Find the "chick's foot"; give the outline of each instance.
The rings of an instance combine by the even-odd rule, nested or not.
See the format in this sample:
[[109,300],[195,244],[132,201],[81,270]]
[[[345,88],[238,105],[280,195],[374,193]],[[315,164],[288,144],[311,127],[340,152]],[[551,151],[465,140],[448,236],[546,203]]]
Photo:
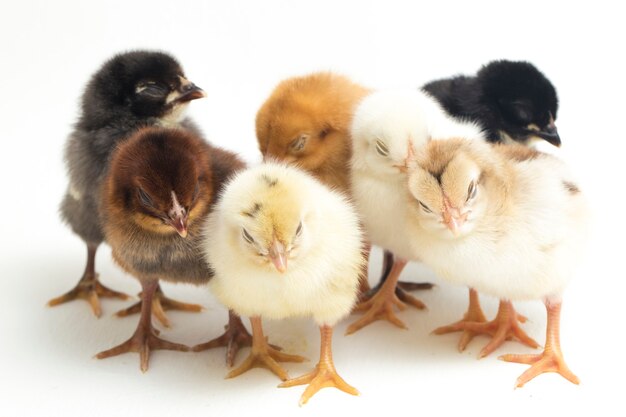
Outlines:
[[142,282],[143,289],[142,294],[143,301],[140,319],[137,328],[131,338],[125,342],[117,346],[99,353],[95,356],[99,359],[103,359],[129,352],[138,352],[140,355],[140,368],[144,373],[148,370],[150,351],[159,349],[179,351],[190,351],[189,347],[181,344],[173,343],[158,337],[151,323],[151,316],[152,298],[158,285],[156,280],[152,282]]
[[[403,298],[406,291],[428,290],[433,288],[434,284],[425,282],[421,283],[401,281],[398,281],[396,290],[396,294],[402,301],[406,301]],[[394,262],[394,256],[392,252],[385,250],[384,253],[383,264],[381,277],[378,284],[371,292],[370,296],[377,292],[388,277]]]
[[99,318],[102,314],[99,297],[110,298],[115,298],[123,300],[130,298],[129,296],[123,293],[112,290],[102,285],[98,279],[98,275],[95,271],[95,257],[97,246],[88,246],[88,251],[87,264],[83,275],[75,287],[68,292],[58,297],[51,299],[47,304],[51,307],[55,306],[78,299],[86,300],[90,305],[94,315]]
[[267,340],[263,334],[261,321],[261,317],[251,317],[250,319],[252,326],[253,336],[251,352],[241,365],[227,374],[226,378],[232,378],[240,375],[255,367],[263,367],[269,370],[275,374],[282,380],[286,380],[288,376],[287,372],[280,366],[278,362],[303,362],[308,359],[298,355],[292,355],[284,353],[268,344]]
[[532,348],[536,348],[540,345],[523,331],[518,324],[525,322],[526,318],[518,314],[514,309],[510,301],[501,300],[496,318],[491,321],[482,323],[474,322],[461,322],[454,325],[460,330],[467,330],[476,334],[488,334],[492,336],[491,341],[479,352],[479,358],[486,357],[502,345],[505,341],[516,339],[521,343]]
[[[164,295],[164,294],[159,284],[152,300],[152,313],[157,320],[165,327],[171,327],[171,323],[164,311],[173,310],[191,312],[200,312],[203,308],[199,305],[180,302],[172,299]],[[120,317],[124,317],[135,314],[140,313],[141,311],[143,301],[139,301],[131,306],[116,313],[116,316]],[[142,298],[142,292],[138,295]]]
[[351,395],[359,395],[359,391],[347,383],[337,373],[333,363],[331,342],[332,334],[332,328],[329,326],[320,326],[321,338],[321,348],[320,359],[314,370],[302,376],[288,380],[280,384],[279,387],[284,388],[300,385],[309,384],[302,395],[299,402],[301,406],[307,403],[310,398],[323,388],[332,387],[339,389]]
[[[407,329],[406,325],[397,317],[394,311],[394,306],[400,310],[406,309],[406,305],[396,294],[396,285],[400,274],[407,262],[404,260],[397,259],[393,266],[388,279],[384,283],[378,292],[371,298],[365,302],[360,304],[355,307],[355,311],[365,311],[364,316],[359,319],[348,327],[346,334],[349,335],[374,322],[382,319],[386,320],[400,328]],[[407,303],[418,309],[423,309],[426,307],[422,302],[408,294],[404,294],[403,297]]]
[[237,354],[241,347],[252,345],[252,337],[243,324],[240,317],[231,310],[229,310],[229,321],[225,328],[224,334],[208,342],[194,346],[192,350],[196,352],[202,351],[218,347],[227,347],[226,358],[227,367],[232,367],[234,363]]
[[485,323],[487,320],[480,306],[479,297],[477,291],[473,289],[469,289],[469,304],[468,309],[463,318],[455,323],[437,328],[431,333],[439,335],[460,331],[463,332],[458,344],[458,348],[460,352],[464,351],[469,343],[479,332],[472,331],[464,328],[464,324],[469,322],[476,323]]
[[518,389],[540,374],[547,372],[554,372],[558,373],[571,382],[575,384],[579,384],[579,379],[569,368],[565,362],[560,345],[560,316],[561,302],[552,304],[546,303],[548,314],[548,320],[546,336],[546,345],[542,354],[527,354],[523,355],[509,354],[501,356],[498,358],[505,361],[532,365],[516,380],[516,386]]

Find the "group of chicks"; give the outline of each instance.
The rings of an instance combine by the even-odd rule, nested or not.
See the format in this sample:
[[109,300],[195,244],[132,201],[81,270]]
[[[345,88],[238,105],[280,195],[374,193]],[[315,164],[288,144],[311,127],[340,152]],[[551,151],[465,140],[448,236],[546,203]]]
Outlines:
[[[87,245],[87,265],[75,289],[49,302],[51,306],[79,298],[87,300],[96,316],[101,314],[99,297],[129,298],[101,284],[95,269],[95,253],[102,241],[110,245],[115,262],[142,283],[141,301],[116,315],[141,314],[136,331],[126,342],[96,355],[101,359],[128,352],[139,352],[141,370],[147,371],[151,349],[187,351],[191,348],[163,339],[152,325],[153,317],[169,327],[166,310],[200,311],[200,307],[170,299],[161,291],[159,280],[207,285],[230,312],[224,334],[192,349],[197,351],[220,346],[227,348],[227,364],[232,367],[239,348],[251,345],[250,356],[227,376],[237,376],[256,366],[267,367],[284,381],[280,386],[308,385],[299,402],[304,405],[320,388],[335,387],[353,395],[359,392],[343,380],[334,368],[331,345],[333,326],[356,309],[366,313],[347,330],[350,334],[381,318],[405,328],[394,309],[426,306],[407,292],[430,284],[399,282],[400,273],[409,261],[423,262],[445,280],[469,288],[469,308],[462,320],[434,331],[440,333],[463,331],[459,346],[462,351],[477,333],[493,336],[480,355],[486,356],[512,337],[531,347],[539,347],[518,325],[526,320],[513,309],[512,301],[542,299],[549,313],[545,351],[536,355],[505,355],[501,359],[532,365],[516,381],[519,387],[542,372],[555,371],[576,384],[578,380],[565,364],[558,339],[561,296],[584,244],[587,214],[583,195],[561,160],[531,148],[536,139],[561,145],[555,125],[558,104],[555,88],[534,66],[526,62],[495,61],[483,67],[476,76],[460,76],[431,82],[420,89],[374,91],[336,74],[325,72],[287,79],[279,84],[257,113],[256,132],[264,163],[250,168],[234,153],[209,144],[184,112],[189,102],[204,97],[206,93],[187,79],[178,61],[164,52],[134,51],[113,56],[94,74],[84,92],[81,115],[68,141],[65,154],[70,182],[61,206],[62,217]],[[305,360],[268,343],[263,333],[262,318],[281,319],[296,316],[312,317],[321,330],[320,360],[310,373],[291,380],[279,362]],[[373,289],[368,285],[367,262],[372,244],[385,249],[382,279]],[[478,293],[497,297],[501,302],[496,318],[488,322],[481,310]],[[251,336],[240,316],[250,317]]]

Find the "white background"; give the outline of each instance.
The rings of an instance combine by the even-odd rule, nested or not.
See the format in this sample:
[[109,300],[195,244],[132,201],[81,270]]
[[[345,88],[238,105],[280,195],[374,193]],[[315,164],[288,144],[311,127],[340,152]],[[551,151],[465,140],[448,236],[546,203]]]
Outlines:
[[[1,259],[0,284],[0,415],[156,415],[221,416],[248,413],[317,415],[389,410],[410,415],[463,413],[489,415],[545,415],[553,411],[618,415],[624,412],[623,389],[624,274],[623,269],[625,136],[621,124],[624,112],[624,14],[609,2],[597,1],[583,7],[567,2],[465,2],[323,1],[137,1],[3,1],[0,7],[0,118],[0,202]],[[336,366],[343,377],[362,392],[358,399],[329,388],[320,392],[301,410],[296,404],[303,388],[277,389],[278,378],[264,370],[255,370],[233,380],[225,380],[224,350],[196,353],[154,352],[148,373],[141,374],[135,353],[98,362],[92,355],[130,337],[137,318],[116,319],[112,314],[129,303],[104,300],[102,319],[96,320],[81,300],[49,310],[45,301],[71,288],[83,272],[85,245],[61,223],[56,211],[67,181],[62,160],[63,144],[77,115],[80,92],[92,73],[112,54],[132,48],[156,48],[171,52],[182,62],[189,78],[207,91],[208,97],[191,104],[190,112],[212,142],[238,152],[251,163],[259,160],[254,133],[255,112],[280,79],[323,69],[337,70],[372,88],[401,87],[414,88],[434,78],[475,71],[493,58],[523,59],[533,62],[555,83],[561,100],[557,124],[564,146],[556,152],[571,163],[595,210],[595,233],[586,259],[565,296],[562,317],[562,344],[567,362],[583,383],[576,387],[554,373],[540,376],[521,389],[513,390],[514,381],[527,367],[496,360],[498,354],[530,351],[516,343],[507,343],[488,359],[475,359],[486,338],[477,338],[462,355],[456,351],[458,335],[432,336],[430,330],[460,318],[466,307],[466,290],[441,283],[432,291],[418,294],[429,306],[427,313],[408,309],[399,315],[411,328],[405,332],[380,321],[349,337],[343,336],[347,321],[336,328],[334,348]],[[193,345],[220,334],[227,315],[204,288],[167,286],[169,294],[207,306],[202,314],[171,313],[174,328],[163,332],[169,339]],[[307,355],[311,363],[285,366],[293,377],[304,372],[317,361],[319,336],[310,319],[266,323],[269,338],[290,352]],[[98,269],[106,285],[136,294],[139,284],[114,266],[107,247],[98,253]],[[518,303],[517,307],[531,320],[525,328],[539,343],[544,343],[545,315],[541,302]],[[438,282],[429,272],[412,264],[402,277]],[[493,317],[497,301],[483,298],[486,313]],[[372,281],[379,271],[379,263],[372,265]]]

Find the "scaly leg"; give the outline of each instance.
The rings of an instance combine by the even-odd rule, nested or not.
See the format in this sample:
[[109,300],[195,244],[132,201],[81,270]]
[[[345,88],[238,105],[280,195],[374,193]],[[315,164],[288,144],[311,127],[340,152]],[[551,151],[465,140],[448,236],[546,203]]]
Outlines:
[[[233,366],[236,355],[240,348],[244,346],[252,346],[252,337],[248,332],[239,316],[233,311],[229,309],[229,321],[225,328],[225,333],[222,335],[208,342],[197,345],[192,348],[193,352],[198,352],[217,347],[227,347],[226,362],[229,368]],[[278,350],[280,348],[273,347]]]
[[513,307],[512,302],[505,300],[500,300],[499,308],[496,318],[489,322],[478,322],[462,321],[452,325],[457,330],[468,330],[476,334],[488,334],[492,336],[491,341],[483,348],[479,354],[480,359],[490,354],[503,344],[507,340],[516,339],[523,344],[533,348],[539,347],[538,343],[527,335],[519,326],[519,322],[525,322],[526,318],[518,314]]
[[[170,328],[171,324],[164,311],[173,310],[192,312],[198,312],[202,311],[202,306],[195,304],[190,304],[177,301],[169,298],[165,296],[160,286],[158,284],[152,301],[152,313],[157,320],[164,326]],[[140,301],[131,306],[116,313],[116,316],[121,317],[125,317],[134,314],[140,313],[142,308],[142,299]],[[142,293],[140,293],[138,297],[142,298]]]
[[546,300],[547,317],[546,344],[544,350],[541,354],[529,354],[523,355],[509,354],[498,357],[500,359],[509,362],[528,364],[532,365],[516,380],[516,387],[521,387],[532,379],[541,374],[547,372],[556,372],[574,384],[579,384],[579,379],[568,367],[564,360],[560,345],[560,320],[561,302],[552,303]]
[[458,348],[460,352],[464,351],[469,343],[478,333],[461,327],[463,323],[471,322],[478,323],[483,323],[487,321],[485,316],[480,306],[479,297],[478,292],[470,287],[469,292],[469,304],[468,309],[463,318],[463,319],[452,324],[440,327],[434,330],[432,333],[439,335],[460,331],[464,331],[459,341]]
[[332,327],[326,325],[320,326],[321,340],[320,359],[314,370],[302,376],[288,380],[278,386],[282,388],[306,384],[309,384],[300,398],[299,405],[301,406],[307,403],[307,401],[321,389],[328,387],[334,387],[352,395],[359,395],[358,390],[348,384],[337,374],[332,357]]
[[142,280],[142,298],[141,313],[137,328],[131,338],[119,345],[108,350],[101,352],[95,356],[99,359],[103,359],[129,352],[138,352],[140,355],[140,369],[145,373],[148,369],[150,351],[160,349],[180,351],[190,351],[187,346],[170,342],[160,338],[156,334],[151,322],[152,310],[152,299],[158,285],[158,280]]
[[[372,323],[380,319],[384,319],[401,328],[406,329],[406,325],[396,316],[393,310],[394,306],[403,311],[407,306],[396,296],[395,291],[400,274],[408,261],[398,258],[395,261],[388,278],[378,292],[371,298],[367,301],[358,305],[356,309],[362,311],[366,311],[365,315],[348,327],[346,334],[351,334]],[[419,309],[424,309],[425,305],[420,301],[415,299],[410,304]]]
[[48,306],[52,307],[77,299],[81,299],[85,300],[89,303],[94,314],[97,318],[101,316],[101,309],[99,297],[114,298],[125,300],[130,297],[126,294],[109,289],[100,283],[98,279],[98,275],[95,271],[95,257],[98,245],[91,245],[87,244],[87,262],[84,273],[78,283],[73,289],[61,296],[54,298],[48,302]]
[[[398,281],[396,289],[396,295],[403,301],[407,301],[403,299],[403,298],[407,291],[425,290],[433,289],[434,284],[425,282],[423,283],[416,283],[412,282]],[[375,290],[378,290],[391,271],[391,268],[394,262],[394,256],[392,252],[384,250],[383,264],[383,268],[381,276],[379,283],[375,288]]]
[[268,369],[278,376],[281,380],[286,380],[288,376],[287,372],[277,362],[302,362],[308,360],[302,356],[285,354],[267,344],[267,340],[263,334],[261,318],[257,316],[250,318],[252,329],[252,349],[249,355],[240,366],[227,374],[226,378],[232,378],[240,375],[255,367],[264,367]]

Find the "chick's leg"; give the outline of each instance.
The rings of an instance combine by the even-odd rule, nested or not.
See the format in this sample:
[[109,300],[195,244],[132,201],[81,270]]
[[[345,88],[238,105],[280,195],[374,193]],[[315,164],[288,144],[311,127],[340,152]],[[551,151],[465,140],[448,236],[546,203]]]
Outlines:
[[533,348],[539,347],[538,343],[527,335],[521,328],[519,324],[525,322],[526,318],[518,314],[513,307],[512,303],[507,300],[501,300],[496,318],[489,322],[480,322],[462,321],[454,325],[459,330],[467,330],[476,334],[488,334],[492,336],[491,341],[479,352],[479,358],[482,358],[490,354],[503,344],[507,340],[516,339],[523,344]]
[[313,371],[302,376],[288,380],[279,385],[279,387],[291,387],[305,384],[309,384],[300,399],[299,404],[303,405],[315,394],[322,388],[330,387],[334,387],[352,395],[359,395],[358,390],[348,384],[337,374],[332,357],[332,327],[325,325],[320,327],[321,341],[320,360]]
[[470,287],[469,292],[469,304],[468,309],[462,320],[460,320],[452,324],[440,327],[434,330],[433,333],[439,335],[445,334],[453,332],[462,331],[463,333],[459,341],[458,348],[460,352],[464,351],[469,342],[479,333],[463,328],[463,324],[469,322],[480,323],[484,323],[487,321],[480,305],[478,292]]
[[579,379],[568,367],[565,362],[560,345],[560,320],[561,302],[552,303],[546,300],[547,317],[546,344],[544,350],[541,354],[529,354],[525,355],[509,354],[501,356],[498,358],[505,361],[532,365],[516,380],[516,387],[521,387],[536,376],[546,372],[556,372],[574,384],[579,384]]
[[[406,329],[406,325],[394,314],[394,306],[403,311],[406,307],[405,303],[398,298],[395,292],[396,287],[400,274],[408,261],[398,258],[396,258],[388,278],[377,293],[367,301],[358,305],[356,309],[365,312],[364,316],[359,319],[348,327],[346,334],[351,334],[372,323],[380,319],[384,319],[401,328]],[[425,309],[425,305],[420,301],[416,299],[410,303],[415,307],[421,309]]]
[[[157,320],[165,327],[171,327],[171,324],[164,311],[173,310],[192,312],[198,312],[202,311],[202,306],[195,304],[190,304],[177,301],[165,296],[159,284],[157,287],[155,293],[152,299],[152,313]],[[143,300],[142,293],[138,294],[142,300],[127,308],[117,312],[115,316],[124,317],[141,312]]]
[[161,349],[180,351],[190,351],[187,346],[170,342],[158,337],[152,325],[151,319],[152,313],[152,299],[158,286],[158,280],[142,280],[142,299],[140,319],[137,328],[131,338],[119,345],[108,350],[101,352],[95,356],[99,359],[103,359],[129,352],[138,352],[140,355],[140,369],[145,373],[148,369],[150,351]]
[[287,372],[277,362],[301,362],[306,361],[306,358],[296,355],[291,355],[281,352],[267,343],[267,340],[263,333],[261,318],[257,316],[250,318],[253,333],[252,338],[252,349],[249,356],[244,361],[241,365],[227,374],[226,378],[232,378],[240,375],[255,367],[265,367],[278,376],[281,380],[286,380],[288,376]]
[[236,355],[241,347],[246,346],[251,346],[252,342],[252,337],[245,327],[240,317],[233,311],[229,309],[229,321],[225,328],[225,333],[222,335],[208,342],[194,346],[192,350],[198,352],[217,347],[227,347],[226,361],[228,368],[233,366]]
[[126,294],[112,290],[102,285],[98,279],[98,275],[95,271],[95,258],[98,245],[93,245],[87,244],[87,261],[84,273],[78,283],[73,289],[61,296],[54,298],[48,302],[48,306],[56,306],[72,300],[79,299],[85,300],[89,303],[94,314],[97,318],[101,316],[101,309],[99,297],[114,298],[125,300],[130,297]]

